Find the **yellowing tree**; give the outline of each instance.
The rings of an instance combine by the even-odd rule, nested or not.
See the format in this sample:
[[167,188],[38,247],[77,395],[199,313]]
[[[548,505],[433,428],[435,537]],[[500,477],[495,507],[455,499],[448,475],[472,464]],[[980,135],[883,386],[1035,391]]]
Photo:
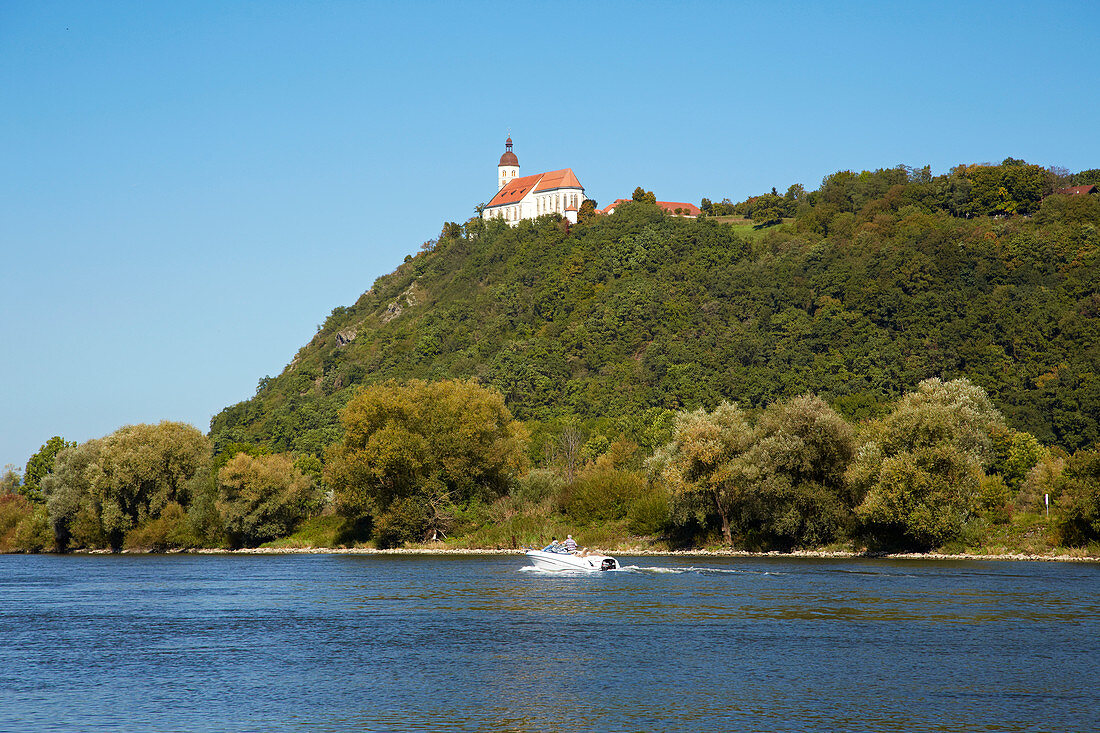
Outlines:
[[289,534],[298,522],[307,517],[315,501],[312,481],[295,466],[292,458],[284,454],[254,456],[241,452],[227,462],[218,473],[217,481],[219,492],[218,508],[222,515],[230,544],[234,546],[253,546]]
[[712,510],[718,514],[726,544],[732,544],[731,519],[735,509],[744,499],[758,475],[757,467],[745,458],[754,441],[753,430],[744,413],[736,404],[723,402],[711,414],[701,408],[695,411],[679,413],[674,419],[673,440],[657,452],[650,462],[651,469],[657,471],[684,507],[694,507],[696,518],[704,525],[706,515]]
[[514,421],[500,393],[469,381],[452,380],[435,382],[414,380],[404,384],[393,382],[363,388],[350,400],[340,416],[346,433],[343,442],[329,450],[325,471],[326,482],[333,488],[338,508],[349,517],[376,516],[382,523],[400,529],[386,542],[397,545],[439,528],[446,505],[476,499],[493,499],[505,493],[517,475],[527,467],[527,432],[521,423]]

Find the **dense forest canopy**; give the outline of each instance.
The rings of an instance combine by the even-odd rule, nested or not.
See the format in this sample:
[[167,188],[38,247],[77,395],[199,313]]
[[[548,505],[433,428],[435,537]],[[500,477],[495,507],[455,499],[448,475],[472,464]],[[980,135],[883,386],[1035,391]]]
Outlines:
[[[465,226],[448,225],[441,236],[347,307],[338,307],[280,376],[262,379],[254,398],[221,411],[210,427],[216,451],[240,441],[319,456],[342,436],[338,413],[357,386],[395,379],[472,379],[500,390],[514,416],[529,423],[537,441],[540,431],[577,420],[609,435],[622,431],[647,448],[646,432],[662,410],[713,408],[725,399],[752,408],[812,391],[850,419],[871,417],[926,378],[967,378],[987,391],[1010,426],[1072,451],[1100,439],[1100,197],[1051,194],[1057,187],[1100,180],[1098,170],[1070,174],[1009,159],[1000,165],[961,165],[944,176],[906,167],[830,175],[811,193],[798,186],[729,206],[748,217],[761,200],[786,222],[745,235],[709,216],[694,220],[669,216],[643,201],[622,206],[611,216],[590,215],[572,228],[552,215],[509,226],[472,218]],[[730,212],[704,199],[703,208],[714,215]]]

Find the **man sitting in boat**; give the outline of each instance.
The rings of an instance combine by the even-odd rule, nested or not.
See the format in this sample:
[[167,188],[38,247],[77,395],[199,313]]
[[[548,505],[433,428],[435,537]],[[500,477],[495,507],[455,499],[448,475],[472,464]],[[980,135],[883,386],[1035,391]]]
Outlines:
[[572,537],[570,533],[564,543],[565,550],[571,553],[577,550],[577,545],[576,541]]
[[555,538],[551,543],[551,544],[543,548],[543,552],[559,553],[563,554],[568,552],[563,544],[559,543]]

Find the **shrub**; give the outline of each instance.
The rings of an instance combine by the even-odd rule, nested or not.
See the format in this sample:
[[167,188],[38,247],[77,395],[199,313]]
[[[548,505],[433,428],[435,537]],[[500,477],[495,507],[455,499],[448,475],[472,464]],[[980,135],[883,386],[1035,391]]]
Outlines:
[[31,502],[22,495],[14,494],[0,496],[0,552],[10,552],[16,549],[15,542],[15,537],[17,526],[33,513],[34,507]]
[[546,469],[534,469],[520,478],[512,492],[514,497],[520,504],[533,505],[556,499],[562,492],[565,487],[565,482],[553,471]]
[[195,546],[196,542],[191,534],[186,515],[182,507],[178,503],[170,502],[157,518],[146,522],[136,527],[127,534],[124,543],[125,549],[153,552],[164,552],[170,549],[180,549]]
[[628,528],[631,533],[645,536],[662,535],[668,532],[670,520],[670,497],[668,492],[663,486],[656,484],[650,484],[645,494],[636,499],[628,512]]
[[390,508],[379,519],[375,528],[376,541],[380,549],[388,549],[402,546],[406,543],[423,541],[428,527],[429,519],[427,509],[417,497],[408,497],[391,503]]
[[647,493],[647,485],[642,473],[612,469],[591,468],[584,471],[570,487],[565,494],[565,503],[563,508],[567,516],[578,522],[620,520],[626,518],[635,503]]
[[16,550],[30,553],[47,552],[56,550],[55,537],[50,523],[46,508],[42,506],[36,506],[31,514],[23,518],[17,526],[14,533],[13,543]]
[[978,505],[983,515],[996,524],[1004,524],[1011,520],[1013,509],[1011,492],[1001,475],[983,476],[980,482],[978,493]]

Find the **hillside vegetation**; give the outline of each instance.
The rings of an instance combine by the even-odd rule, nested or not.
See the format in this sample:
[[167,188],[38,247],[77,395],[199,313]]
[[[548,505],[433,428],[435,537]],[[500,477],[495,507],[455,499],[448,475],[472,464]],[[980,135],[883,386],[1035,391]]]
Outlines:
[[[211,435],[217,450],[239,441],[318,456],[341,435],[337,414],[356,386],[388,380],[470,378],[499,389],[516,418],[532,422],[535,436],[579,419],[589,433],[626,434],[642,445],[656,447],[646,436],[658,410],[712,408],[725,399],[751,408],[812,391],[850,419],[869,418],[924,379],[965,377],[986,390],[1012,427],[1072,451],[1100,438],[1100,204],[1096,196],[1041,196],[1055,184],[1044,170],[1010,160],[1005,166],[963,167],[942,178],[901,168],[830,176],[816,192],[774,197],[796,218],[750,240],[712,219],[681,220],[640,202],[570,227],[550,216],[515,227],[473,220],[428,245],[348,307],[337,308],[279,377],[261,379],[255,398],[227,408],[212,420]],[[1008,176],[1018,169],[1024,183],[1010,190]]]

